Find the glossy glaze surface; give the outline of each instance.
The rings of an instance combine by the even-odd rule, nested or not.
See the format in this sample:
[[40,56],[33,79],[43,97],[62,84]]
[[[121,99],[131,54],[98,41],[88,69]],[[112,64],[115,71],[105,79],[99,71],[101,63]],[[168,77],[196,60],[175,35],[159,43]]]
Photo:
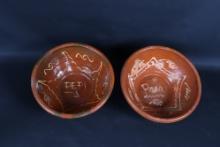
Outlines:
[[48,112],[59,117],[66,118],[76,118],[84,116],[96,111],[98,109],[104,104],[109,97],[112,91],[114,82],[114,75],[112,67],[110,63],[106,57],[100,52],[96,49],[90,46],[82,44],[74,43],[68,43],[56,47],[52,49],[43,56],[34,67],[32,74],[31,84],[33,93],[38,103]]
[[178,121],[183,119],[190,115],[194,110],[197,106],[200,100],[201,92],[201,84],[199,75],[195,68],[188,59],[178,52],[172,49],[166,47],[160,46],[150,46],[137,51],[127,60],[123,68],[121,76],[121,83],[122,89],[127,101],[135,111],[145,118],[156,122],[165,123],[170,123]]

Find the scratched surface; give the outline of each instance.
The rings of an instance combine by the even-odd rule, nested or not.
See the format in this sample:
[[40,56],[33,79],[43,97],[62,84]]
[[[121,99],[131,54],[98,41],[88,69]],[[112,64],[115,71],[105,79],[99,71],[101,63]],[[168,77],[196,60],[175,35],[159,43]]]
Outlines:
[[[59,147],[63,146],[70,147],[106,147],[118,146],[135,147],[151,146],[174,147],[198,146],[208,147],[220,147],[220,142],[219,138],[220,134],[220,100],[219,96],[220,68],[220,52],[219,48],[220,36],[220,0],[214,0],[103,0],[59,0],[47,1],[39,0],[35,1],[25,0],[0,0],[0,90],[1,94],[0,99],[0,147],[49,147],[47,146]],[[32,67],[48,48],[70,41],[83,42],[94,46],[101,49],[111,61],[115,70],[116,76],[116,85],[112,95],[106,105],[96,113],[84,118],[76,120],[62,120],[48,114],[38,106],[32,95],[30,84],[30,79]],[[145,120],[136,114],[128,105],[124,99],[119,84],[121,68],[126,58],[133,52],[142,47],[155,44],[163,45],[172,47],[183,53],[195,64],[199,71],[201,76],[203,87],[203,92],[201,102],[196,110],[190,117],[183,121],[176,124],[166,125],[156,124]]]

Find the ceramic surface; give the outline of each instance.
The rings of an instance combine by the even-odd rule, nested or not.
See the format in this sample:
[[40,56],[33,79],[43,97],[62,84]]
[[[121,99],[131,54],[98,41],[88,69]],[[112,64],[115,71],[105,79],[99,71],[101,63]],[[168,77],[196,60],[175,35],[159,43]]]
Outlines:
[[170,123],[178,121],[183,119],[190,115],[194,111],[198,104],[200,100],[201,92],[201,84],[199,75],[197,71],[190,61],[180,53],[172,49],[166,47],[160,46],[151,46],[139,50],[132,55],[130,57],[126,62],[123,68],[121,76],[121,86],[126,99],[132,108],[138,113],[145,118],[156,122],[165,123]]
[[59,117],[64,118],[76,118],[84,116],[92,113],[99,109],[106,101],[109,97],[112,91],[114,82],[114,75],[112,67],[110,63],[106,57],[99,51],[93,47],[87,45],[75,43],[68,43],[56,47],[52,49],[43,56],[34,67],[32,74],[31,84],[33,93],[38,103],[48,112]]

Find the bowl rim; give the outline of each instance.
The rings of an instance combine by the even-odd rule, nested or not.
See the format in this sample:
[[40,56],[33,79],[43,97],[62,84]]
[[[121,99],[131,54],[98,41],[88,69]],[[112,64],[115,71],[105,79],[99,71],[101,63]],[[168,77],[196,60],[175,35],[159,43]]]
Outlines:
[[[142,48],[134,52],[129,56],[125,62],[121,71],[121,76],[120,81],[122,92],[127,102],[131,107],[133,110],[146,119],[158,123],[173,123],[178,122],[186,118],[190,115],[192,114],[192,113],[197,107],[198,106],[201,99],[202,91],[202,85],[199,73],[196,68],[188,58],[186,57],[180,52],[172,48],[164,46],[158,45],[151,45]],[[154,116],[151,115],[146,112],[144,112],[135,105],[130,99],[130,97],[126,91],[125,86],[126,81],[125,83],[123,76],[126,74],[126,66],[128,65],[128,61],[134,56],[143,52],[145,52],[151,50],[159,50],[157,49],[163,50],[174,53],[175,54],[182,58],[190,67],[193,71],[196,77],[197,84],[198,86],[198,90],[196,99],[191,108],[189,109],[183,114],[182,115],[170,118],[162,118]]]
[[[47,112],[50,114],[51,114],[60,118],[67,119],[73,119],[83,117],[91,114],[95,112],[101,108],[107,101],[110,97],[112,93],[114,86],[115,80],[115,76],[113,68],[111,63],[105,54],[100,51],[96,48],[92,46],[83,43],[69,42],[68,43],[64,43],[60,45],[58,45],[48,50],[48,51],[44,53],[42,57],[38,59],[38,60],[34,66],[31,75],[31,87],[33,95],[38,104]],[[45,104],[43,102],[37,92],[35,84],[35,79],[39,66],[46,57],[59,50],[67,47],[71,47],[72,46],[78,46],[86,48],[96,53],[104,58],[108,64],[108,66],[111,78],[110,83],[109,90],[106,96],[96,105],[90,109],[86,111],[80,113],[74,114],[65,113],[59,112],[50,108]]]

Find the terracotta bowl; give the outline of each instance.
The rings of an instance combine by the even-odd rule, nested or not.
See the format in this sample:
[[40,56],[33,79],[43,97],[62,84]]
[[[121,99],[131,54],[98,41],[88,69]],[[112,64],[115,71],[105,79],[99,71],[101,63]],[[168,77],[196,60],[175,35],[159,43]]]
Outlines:
[[134,110],[138,113],[145,118],[155,122],[166,123],[170,123],[179,121],[185,118],[191,114],[195,109],[200,101],[201,91],[201,84],[199,75],[197,71],[190,61],[180,53],[172,49],[166,47],[160,46],[151,46],[142,49],[138,51],[131,55],[124,65],[121,76],[121,86],[124,94],[127,101]]
[[43,56],[38,62],[35,66],[32,73],[31,82],[32,90],[35,98],[42,108],[48,112],[56,116],[63,118],[76,118],[84,116],[92,113],[99,109],[106,102],[110,95],[112,91],[114,83],[114,75],[112,67],[110,63],[106,57],[100,52],[96,49],[90,46],[81,44],[73,43],[68,43],[56,47],[52,49]]

